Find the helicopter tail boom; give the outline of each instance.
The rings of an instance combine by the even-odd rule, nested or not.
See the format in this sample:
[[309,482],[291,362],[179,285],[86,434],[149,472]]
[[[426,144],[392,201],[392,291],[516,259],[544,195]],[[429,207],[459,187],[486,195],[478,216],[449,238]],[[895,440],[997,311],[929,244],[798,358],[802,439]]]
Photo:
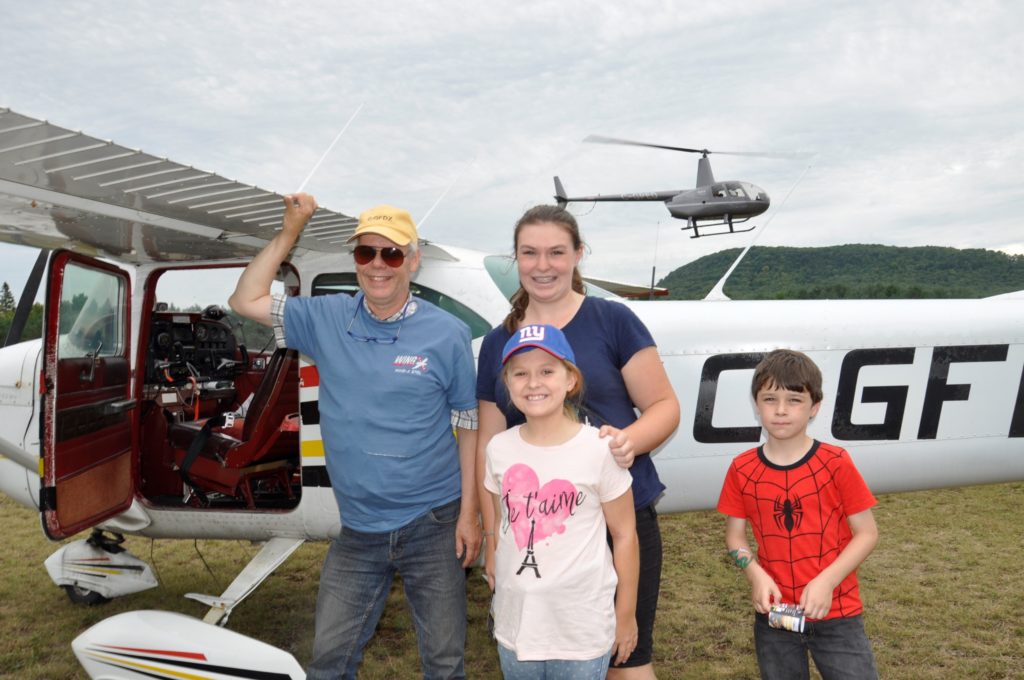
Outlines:
[[667,202],[679,194],[681,190],[674,190],[650,192],[642,192],[574,197],[568,197],[559,178],[554,176],[555,192],[554,198],[559,206],[563,207],[571,202],[662,202]]

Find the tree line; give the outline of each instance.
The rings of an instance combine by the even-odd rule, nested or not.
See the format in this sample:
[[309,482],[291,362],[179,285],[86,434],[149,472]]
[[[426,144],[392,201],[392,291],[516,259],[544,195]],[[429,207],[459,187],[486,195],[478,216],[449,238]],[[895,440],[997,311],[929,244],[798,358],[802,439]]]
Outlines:
[[[982,249],[961,249],[931,246],[915,247],[852,244],[838,246],[807,248],[785,247],[753,247],[734,272],[723,290],[731,299],[873,299],[896,298],[980,298],[1024,289],[1024,256]],[[705,256],[676,269],[656,284],[669,290],[668,299],[702,299],[728,269],[742,249],[734,248]]]
[[[17,302],[7,282],[3,282],[0,286],[0,340],[6,339],[12,323],[16,308]],[[35,339],[41,336],[43,316],[43,306],[38,303],[34,303],[30,311],[21,338],[23,340]]]

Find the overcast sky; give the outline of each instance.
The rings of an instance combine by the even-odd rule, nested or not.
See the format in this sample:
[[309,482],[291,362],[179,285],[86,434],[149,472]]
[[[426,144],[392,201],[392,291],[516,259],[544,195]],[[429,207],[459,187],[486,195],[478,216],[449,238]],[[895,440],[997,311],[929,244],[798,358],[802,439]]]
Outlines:
[[[716,178],[753,181],[772,196],[772,209],[754,222],[768,227],[758,244],[806,246],[853,243],[982,247],[1024,254],[1024,50],[1020,47],[1024,4],[1017,2],[627,2],[288,2],[0,0],[0,106],[274,191],[293,191],[358,106],[365,106],[307,187],[324,206],[353,214],[382,201],[404,206],[419,219],[453,181],[453,188],[421,227],[424,238],[497,252],[511,251],[511,226],[526,207],[551,200],[553,175],[559,175],[572,195],[692,188],[697,158],[670,151],[580,143],[589,133],[718,150],[814,151],[812,161],[711,156]],[[683,263],[715,250],[746,245],[754,234],[691,240],[660,203],[573,205],[591,250],[584,267],[588,275],[644,283],[656,262],[659,278]],[[0,246],[0,276],[19,292],[33,257],[24,247]]]

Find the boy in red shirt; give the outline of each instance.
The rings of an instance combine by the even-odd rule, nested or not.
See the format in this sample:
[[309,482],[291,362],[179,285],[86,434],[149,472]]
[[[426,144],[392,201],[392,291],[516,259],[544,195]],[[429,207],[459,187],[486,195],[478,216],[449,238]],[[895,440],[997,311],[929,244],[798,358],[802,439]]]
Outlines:
[[[736,457],[729,468],[716,509],[727,517],[726,544],[734,564],[743,570],[751,586],[755,617],[755,646],[762,679],[809,678],[808,650],[824,680],[839,678],[878,678],[873,653],[865,632],[855,570],[877,545],[878,533],[871,509],[876,502],[845,449],[811,439],[806,432],[809,421],[817,414],[822,398],[822,373],[807,355],[787,349],[770,352],[756,367],[751,389],[766,438],[765,443]],[[769,613],[774,604],[800,605],[807,622],[802,633],[769,626]],[[748,544],[746,527],[749,521],[759,550],[756,559]]]

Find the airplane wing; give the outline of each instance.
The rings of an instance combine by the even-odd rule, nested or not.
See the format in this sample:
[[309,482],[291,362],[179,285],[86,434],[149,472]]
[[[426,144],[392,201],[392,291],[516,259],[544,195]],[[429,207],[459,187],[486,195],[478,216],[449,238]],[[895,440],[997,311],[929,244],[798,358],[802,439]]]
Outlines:
[[1024,290],[1019,291],[1015,291],[997,295],[990,296],[984,299],[1024,299]]
[[646,299],[652,296],[658,297],[667,296],[669,292],[666,288],[639,285],[586,276],[585,281],[621,297],[639,299]]
[[[252,257],[274,236],[281,223],[283,195],[99,139],[0,107],[0,241],[46,249],[66,248],[91,256],[100,256],[134,264]],[[297,248],[311,251],[342,252],[355,226],[357,218],[320,207],[307,226]]]

